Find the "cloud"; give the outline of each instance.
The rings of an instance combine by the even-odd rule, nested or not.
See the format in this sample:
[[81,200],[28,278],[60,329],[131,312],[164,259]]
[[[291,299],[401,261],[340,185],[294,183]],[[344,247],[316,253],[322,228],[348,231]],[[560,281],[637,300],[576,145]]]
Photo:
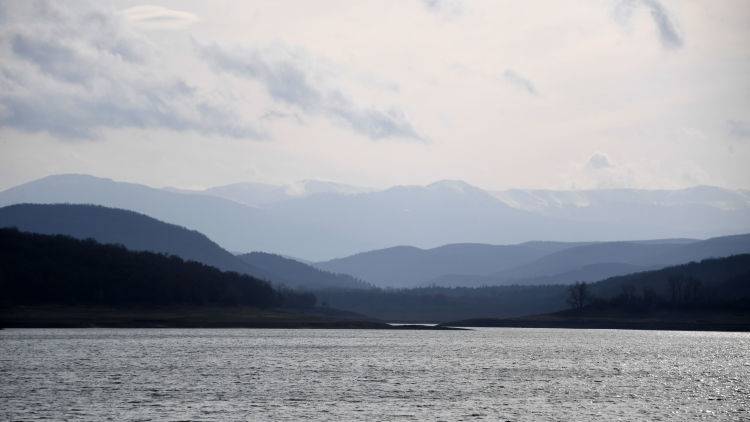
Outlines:
[[532,95],[538,95],[536,88],[532,82],[528,79],[511,69],[506,69],[503,74],[503,78],[508,82]]
[[599,170],[613,167],[607,155],[599,152],[597,152],[592,155],[587,164],[587,168],[595,170]]
[[734,138],[742,140],[746,140],[750,139],[750,123],[745,121],[735,120],[727,120],[728,131],[729,135]]
[[126,21],[113,10],[94,6],[58,8],[58,3],[39,1],[6,3],[4,13],[5,23],[0,33],[0,126],[28,132],[47,132],[61,138],[91,139],[97,137],[104,128],[160,128],[242,138],[262,138],[262,132],[243,122],[230,106],[213,100],[179,78],[166,74],[154,60],[159,56],[151,44],[128,29]]
[[421,0],[422,4],[430,11],[436,13],[444,13],[450,15],[459,15],[462,11],[462,5],[459,1],[455,0]]
[[345,126],[373,140],[395,137],[405,139],[423,141],[402,111],[395,108],[381,109],[355,104],[353,100],[339,88],[327,86],[321,81],[322,77],[313,70],[313,60],[304,54],[288,52],[281,48],[265,51],[249,48],[229,50],[215,44],[195,46],[213,68],[220,72],[225,72],[242,78],[254,80],[261,84],[272,99],[297,108],[310,115],[320,115]]
[[638,8],[645,8],[650,14],[653,22],[656,26],[661,44],[666,48],[672,49],[676,49],[683,46],[683,40],[673,21],[672,17],[666,8],[657,0],[621,0],[617,5],[615,11],[616,17],[621,24],[627,24],[630,20],[634,12]]
[[200,20],[195,14],[184,11],[175,10],[153,5],[141,5],[131,7],[122,11],[123,14],[127,20],[136,25],[149,29],[182,29]]

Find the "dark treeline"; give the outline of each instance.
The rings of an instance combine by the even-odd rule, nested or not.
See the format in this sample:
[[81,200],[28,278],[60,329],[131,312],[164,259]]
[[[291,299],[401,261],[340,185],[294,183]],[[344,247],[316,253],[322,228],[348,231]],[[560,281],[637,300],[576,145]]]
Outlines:
[[613,278],[594,284],[578,283],[568,288],[568,303],[572,308],[617,309],[635,312],[644,312],[658,310],[727,309],[750,309],[750,253],[722,258],[710,259],[653,271],[637,273]]
[[296,289],[324,289],[328,288],[361,289],[367,289],[375,287],[350,275],[328,272],[307,264],[275,254],[260,252],[253,252],[245,254],[238,255],[239,259],[248,264],[274,275],[273,285],[284,285]]
[[556,285],[552,286],[495,286],[474,288],[460,287],[430,287],[406,289],[336,289],[316,290],[315,293],[322,305],[359,313],[386,320],[395,321],[434,322],[485,316],[503,317],[551,312],[566,308],[565,298],[567,286]]
[[750,309],[750,255],[738,255],[724,258],[710,259],[672,267],[611,278],[593,283],[578,283],[584,288],[583,292],[564,285],[530,286],[496,286],[472,288],[455,288],[433,287],[402,289],[343,290],[339,289],[316,290],[315,293],[321,303],[336,308],[365,314],[387,320],[420,321],[444,321],[474,318],[501,318],[548,313],[570,308],[592,307],[644,312],[662,309]]
[[313,294],[288,290],[280,291],[273,289],[268,283],[246,275],[222,271],[200,263],[149,252],[134,252],[117,245],[103,245],[91,240],[78,240],[68,237],[24,233],[14,229],[0,229],[0,305],[100,305],[123,306],[137,305],[150,306],[173,305],[237,305],[267,308],[282,306],[304,308],[315,306],[316,299]]

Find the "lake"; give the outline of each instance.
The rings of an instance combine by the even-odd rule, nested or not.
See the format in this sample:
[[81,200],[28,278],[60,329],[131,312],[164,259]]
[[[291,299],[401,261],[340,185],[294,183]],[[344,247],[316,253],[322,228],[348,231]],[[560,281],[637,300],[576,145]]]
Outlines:
[[236,329],[228,330],[162,329],[13,329],[0,331],[0,420],[300,420],[700,420],[750,420],[750,333],[736,333],[492,328],[467,331],[301,330]]

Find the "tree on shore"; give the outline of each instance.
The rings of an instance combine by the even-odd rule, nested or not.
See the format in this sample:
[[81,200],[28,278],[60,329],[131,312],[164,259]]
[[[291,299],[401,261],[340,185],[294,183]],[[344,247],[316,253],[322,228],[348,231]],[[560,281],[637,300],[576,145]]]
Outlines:
[[589,303],[590,299],[589,287],[586,282],[577,282],[569,286],[568,291],[568,295],[567,302],[572,308],[580,311]]

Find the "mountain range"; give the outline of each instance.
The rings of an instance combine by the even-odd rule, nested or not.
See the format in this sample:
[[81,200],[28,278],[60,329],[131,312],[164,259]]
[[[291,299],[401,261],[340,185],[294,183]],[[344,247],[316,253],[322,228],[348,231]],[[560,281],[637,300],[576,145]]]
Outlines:
[[663,238],[703,238],[750,232],[750,194],[746,191],[701,187],[677,190],[642,190],[548,191],[534,190],[486,191],[460,181],[441,181],[425,186],[395,186],[381,191],[326,182],[310,181],[284,186],[249,184],[221,186],[199,191],[160,189],[83,175],[54,175],[0,192],[0,206],[22,203],[66,203],[93,204],[132,210],[166,222],[199,231],[227,250],[241,252],[261,251],[313,261],[324,261],[360,252],[402,245],[429,248],[455,243],[508,244],[542,239],[564,242],[628,240]]
[[530,242],[513,245],[454,244],[430,249],[422,249],[411,247],[400,247],[377,250],[314,264],[319,268],[334,272],[343,272],[380,286],[403,287],[434,286],[460,286],[565,284],[577,281],[595,281],[611,277],[716,257],[721,257],[750,252],[750,234],[712,238],[707,240],[675,239],[653,240],[648,241],[571,243],[555,242]]
[[173,188],[169,187],[165,189],[170,191],[189,194],[208,195],[231,200],[248,206],[260,207],[286,200],[302,198],[317,194],[342,194],[342,195],[372,192],[374,189],[341,184],[329,181],[309,180],[304,180],[286,185],[277,185],[261,183],[245,182],[231,184],[213,187],[201,190],[192,190]]
[[235,256],[199,232],[164,222],[132,211],[93,205],[61,204],[19,204],[0,208],[0,227],[14,227],[27,232],[65,235],[80,239],[92,239],[105,244],[120,244],[131,250],[153,252],[175,256],[209,265],[225,271],[232,271],[270,281],[276,285],[308,290],[336,288],[353,289],[366,289],[374,286],[406,288],[425,286],[470,287],[490,285],[530,285],[565,284],[580,281],[592,281],[715,257],[721,257],[750,252],[750,234],[719,237],[703,240],[681,238],[643,241],[592,242],[565,242],[535,241],[509,245],[494,245],[473,243],[451,244],[429,249],[406,246],[393,247],[361,253],[346,257],[310,264],[279,255],[263,252],[252,252]]

